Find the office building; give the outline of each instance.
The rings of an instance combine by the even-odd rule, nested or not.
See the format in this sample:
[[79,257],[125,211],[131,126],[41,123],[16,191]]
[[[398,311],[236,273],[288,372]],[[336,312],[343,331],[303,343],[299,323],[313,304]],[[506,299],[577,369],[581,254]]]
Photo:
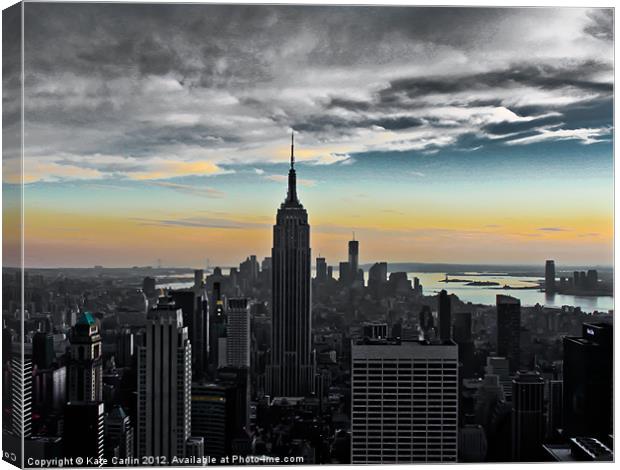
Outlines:
[[458,351],[455,344],[431,344],[424,342],[403,342],[395,340],[379,340],[359,342],[352,345],[352,385],[351,464],[362,464],[441,462],[457,462],[458,419]]
[[509,361],[505,357],[488,356],[485,368],[485,375],[489,374],[492,375],[497,375],[504,394],[504,399],[511,402],[513,389],[513,377],[510,371]]
[[138,348],[138,383],[137,398],[138,416],[136,433],[138,456],[165,456],[169,460],[174,456],[184,456],[186,440],[190,437],[191,421],[190,409],[191,377],[191,359],[192,351],[187,329],[183,324],[182,310],[169,299],[161,298],[157,306],[148,313],[144,344]]
[[446,343],[452,339],[451,328],[452,328],[451,305],[450,297],[446,290],[441,290],[438,296],[438,305],[439,327],[439,340]]
[[54,343],[52,333],[36,332],[33,337],[33,347],[32,351],[33,365],[38,369],[50,369],[55,360]]
[[208,356],[209,368],[213,373],[220,365],[225,364],[225,357],[219,357],[225,354],[225,347],[226,329],[227,321],[225,303],[221,292],[222,286],[220,281],[213,283],[211,299],[209,306],[209,354]]
[[544,417],[544,400],[545,382],[542,376],[536,372],[518,372],[513,380],[512,406],[512,453],[513,461],[522,462],[529,462],[540,461],[542,457],[542,446],[545,434]]
[[583,323],[582,337],[565,337],[563,341],[564,352],[563,371],[563,394],[564,414],[563,433],[564,437],[574,437],[587,436],[605,440],[613,429],[613,326],[609,324],[597,323]]
[[547,430],[546,434],[547,440],[553,441],[559,439],[559,430],[561,430],[563,426],[563,380],[549,380],[547,385],[548,389],[547,396]]
[[105,418],[105,437],[104,441],[105,447],[105,455],[109,460],[114,456],[124,459],[133,457],[134,453],[134,434],[130,418],[121,406],[117,405],[109,412]]
[[228,366],[238,368],[250,368],[250,307],[247,298],[232,298],[228,299],[227,320],[226,343],[226,362]]
[[307,212],[299,201],[296,186],[296,172],[294,168],[294,147],[291,143],[291,163],[288,179],[288,191],[286,199],[279,208],[273,231],[272,271],[272,344],[271,363],[268,369],[268,393],[273,396],[306,396],[312,392],[314,376],[312,356],[311,331],[311,264],[310,231]]
[[434,321],[433,317],[432,312],[429,306],[424,305],[419,313],[419,325],[420,335],[422,339],[430,340],[430,339],[434,338]]
[[388,267],[386,262],[379,262],[374,264],[369,268],[368,285],[370,287],[380,286],[387,283]]
[[69,400],[75,402],[98,402],[102,400],[102,343],[97,322],[90,312],[84,312],[71,330],[69,337],[70,345],[69,386]]
[[63,430],[63,453],[65,457],[81,458],[84,459],[83,466],[87,466],[86,459],[91,458],[100,460],[98,464],[93,466],[102,466],[101,460],[104,456],[104,434],[105,430],[104,419],[104,406],[103,402],[97,401],[84,401],[70,402],[65,406]]
[[[208,337],[208,302],[204,288],[200,287],[191,288],[171,291],[170,295],[176,306],[182,310],[183,316],[183,324],[188,330],[189,339],[192,345],[192,377],[199,377],[206,372],[205,366],[207,359]],[[195,277],[200,278],[200,274]]]
[[156,278],[146,276],[143,280],[142,289],[145,294],[150,297],[156,293]]
[[320,282],[325,282],[327,279],[327,266],[325,258],[321,257],[317,257],[316,260],[316,280]]
[[191,430],[192,437],[202,437],[204,441],[204,453],[209,456],[220,457],[227,455],[231,452],[232,441],[235,434],[235,417],[237,403],[235,386],[228,383],[201,383],[192,385],[191,402],[192,425]]
[[510,296],[502,295],[497,295],[496,299],[497,311],[497,350],[498,356],[506,357],[509,360],[511,373],[518,371],[520,366],[520,343],[521,321],[521,311],[519,299]]
[[454,322],[453,337],[458,346],[459,351],[460,369],[462,378],[468,378],[473,377],[475,370],[475,347],[472,336],[472,315],[468,312],[454,314]]

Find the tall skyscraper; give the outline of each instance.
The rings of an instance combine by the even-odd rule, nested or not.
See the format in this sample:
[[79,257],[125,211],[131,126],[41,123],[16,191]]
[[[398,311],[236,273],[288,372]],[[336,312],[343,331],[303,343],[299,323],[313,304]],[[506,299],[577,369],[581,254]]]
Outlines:
[[348,242],[348,261],[352,276],[355,280],[359,267],[359,242],[354,239]]
[[188,334],[192,347],[192,373],[193,377],[200,377],[205,371],[205,364],[207,356],[208,338],[208,303],[205,290],[201,285],[191,288],[172,291],[170,294],[176,306],[182,310],[183,316],[183,324],[188,330]]
[[453,334],[454,341],[457,343],[459,351],[459,358],[461,366],[460,370],[462,377],[467,378],[472,377],[474,373],[474,361],[475,347],[472,336],[472,316],[470,312],[463,312],[461,313],[455,314],[455,318]]
[[547,260],[545,266],[545,291],[549,293],[554,293],[556,289],[556,285],[555,278],[556,280],[555,265],[554,260]]
[[439,337],[442,342],[450,341],[452,339],[451,326],[451,301],[449,296],[446,290],[441,290],[438,296],[438,305],[439,327]]
[[521,312],[519,299],[510,296],[502,295],[496,295],[497,315],[497,351],[499,356],[505,357],[509,360],[511,373],[518,371],[520,364],[520,343],[521,321]]
[[38,332],[33,336],[33,365],[40,369],[47,369],[51,368],[55,358],[53,337],[52,333]]
[[291,164],[288,177],[288,193],[286,199],[279,208],[273,232],[274,237],[272,253],[272,342],[271,363],[268,370],[268,391],[273,396],[303,396],[311,394],[313,381],[313,371],[311,335],[311,265],[310,228],[306,211],[298,199],[296,188],[296,173],[294,167],[294,145],[291,141]]
[[226,337],[226,328],[227,322],[225,305],[221,290],[222,287],[220,282],[214,282],[211,297],[211,301],[209,304],[209,356],[208,354],[209,369],[213,372],[218,368],[225,358],[220,358],[220,344],[222,339]]
[[227,347],[226,362],[228,366],[238,368],[250,368],[250,307],[246,298],[228,298],[226,343]]
[[512,456],[514,461],[529,462],[541,460],[544,435],[544,396],[545,382],[542,376],[535,372],[518,372],[513,381],[512,436]]
[[98,402],[102,400],[102,344],[96,320],[90,312],[85,312],[78,320],[72,329],[70,335],[71,355],[69,371],[69,401],[79,402],[83,401],[90,402]]
[[613,326],[609,324],[595,323],[583,323],[582,337],[565,337],[563,341],[564,350],[563,373],[563,391],[564,413],[563,436],[568,437],[588,436],[604,439],[612,432],[613,408]]
[[162,298],[156,307],[148,313],[145,340],[138,353],[138,376],[137,405],[138,409],[137,432],[137,447],[139,456],[165,456],[169,460],[174,456],[184,456],[186,441],[190,437],[191,421],[190,409],[191,377],[191,344],[188,338],[187,328],[183,326],[182,312],[171,300]]
[[321,257],[317,257],[316,260],[316,277],[317,281],[322,282],[326,281],[327,279],[327,266],[325,258]]
[[366,340],[352,345],[352,405],[351,464],[362,464],[434,462],[456,462],[457,457],[458,385],[458,351],[455,344],[436,344],[414,341],[380,340],[372,341]]

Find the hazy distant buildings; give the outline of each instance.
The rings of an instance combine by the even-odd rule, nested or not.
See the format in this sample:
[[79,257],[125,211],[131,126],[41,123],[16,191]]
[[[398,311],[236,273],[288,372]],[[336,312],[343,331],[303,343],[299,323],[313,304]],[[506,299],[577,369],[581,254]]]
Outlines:
[[513,404],[512,413],[512,456],[514,461],[529,462],[542,460],[542,446],[544,438],[544,417],[545,413],[544,404],[545,381],[540,374],[533,372],[518,372],[513,381],[513,387],[512,400]]
[[390,286],[392,292],[397,295],[400,294],[408,294],[412,289],[412,283],[408,278],[406,272],[393,272],[390,273],[388,282]]
[[149,297],[153,296],[155,294],[156,290],[156,279],[152,277],[148,276],[143,279],[142,289],[145,294]]
[[564,352],[563,371],[563,395],[564,411],[563,436],[568,437],[586,436],[604,439],[613,431],[613,325],[597,323],[583,323],[582,337],[565,337],[563,341]]
[[311,393],[314,377],[311,350],[311,264],[310,231],[307,213],[298,199],[296,188],[296,173],[294,167],[293,145],[291,145],[291,165],[288,177],[288,191],[286,199],[279,208],[273,234],[272,262],[273,266],[272,283],[272,342],[271,363],[268,369],[268,391],[271,396],[305,396]]
[[458,382],[458,352],[455,344],[434,344],[384,340],[372,342],[366,341],[352,344],[352,381],[351,464],[363,464],[433,462],[457,462]]
[[512,374],[519,369],[520,363],[520,344],[521,322],[521,309],[519,299],[504,295],[496,295],[497,317],[497,349],[498,355],[508,358],[510,365],[510,370]]
[[191,423],[190,409],[191,373],[191,357],[192,351],[187,330],[183,325],[182,311],[169,299],[163,299],[148,313],[144,345],[139,348],[138,359],[138,377],[137,398],[138,416],[136,437],[139,456],[166,456],[169,462],[173,456],[184,456],[186,442],[190,435]]
[[376,288],[382,286],[386,284],[388,280],[387,278],[388,274],[388,267],[386,262],[379,262],[373,264],[370,268],[368,278],[368,286],[371,288]]
[[317,257],[316,260],[316,277],[317,281],[321,282],[325,282],[327,279],[327,266],[325,258],[321,257]]

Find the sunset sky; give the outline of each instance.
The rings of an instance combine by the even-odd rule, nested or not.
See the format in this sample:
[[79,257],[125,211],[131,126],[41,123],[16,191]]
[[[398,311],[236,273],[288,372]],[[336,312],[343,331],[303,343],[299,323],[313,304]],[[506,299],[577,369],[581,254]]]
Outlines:
[[310,214],[312,256],[325,256],[330,264],[346,259],[346,244],[354,230],[360,245],[360,261],[542,264],[546,258],[561,264],[612,265],[613,238],[613,45],[612,10],[576,9],[502,9],[219,6],[190,5],[52,4],[28,3],[25,7],[25,237],[27,266],[122,266],[163,264],[171,266],[236,265],[248,255],[269,256],[275,212],[286,194],[290,131],[295,130],[299,198]]

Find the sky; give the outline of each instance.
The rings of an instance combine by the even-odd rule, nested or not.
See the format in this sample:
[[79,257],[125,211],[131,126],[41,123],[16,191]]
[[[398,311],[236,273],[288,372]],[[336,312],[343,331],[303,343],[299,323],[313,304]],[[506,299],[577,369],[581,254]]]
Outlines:
[[[295,132],[299,198],[310,214],[312,256],[325,256],[330,265],[346,259],[346,244],[353,232],[360,243],[360,261],[517,264],[543,264],[545,259],[555,259],[557,264],[611,265],[613,244],[613,22],[612,10],[568,8],[444,8],[75,4],[28,3],[25,8],[25,109],[24,188],[26,266],[156,265],[158,258],[166,266],[236,265],[248,255],[269,256],[276,210],[285,197],[291,131]],[[5,170],[4,183],[18,183],[14,173]],[[9,75],[4,86],[15,86]]]

